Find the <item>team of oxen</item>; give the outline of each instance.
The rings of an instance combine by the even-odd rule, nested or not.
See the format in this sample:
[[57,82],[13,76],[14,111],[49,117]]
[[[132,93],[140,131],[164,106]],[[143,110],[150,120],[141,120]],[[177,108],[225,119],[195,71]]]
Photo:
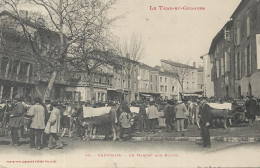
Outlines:
[[[82,130],[84,130],[84,137],[86,140],[90,140],[92,135],[95,135],[98,129],[99,135],[101,131],[105,135],[105,139],[108,139],[112,132],[113,140],[117,140],[119,135],[119,117],[122,111],[122,106],[104,107],[93,108],[93,107],[74,105],[66,105],[65,108],[66,114],[69,118],[70,126],[68,131],[72,132],[74,126],[81,127]],[[209,112],[211,114],[212,122],[212,127],[216,124],[212,121],[222,120],[223,126],[227,129],[227,122],[232,126],[232,120],[236,122],[240,121],[244,121],[244,105],[235,103],[209,103],[211,108]],[[10,105],[6,106],[6,104],[0,104],[0,118],[2,125],[2,129],[4,129],[6,121],[9,121],[4,114],[4,112],[10,110],[11,106]],[[131,113],[132,117],[134,120],[133,128],[135,128],[138,123],[137,121],[140,119],[139,111],[139,107],[130,107],[128,108]],[[163,109],[162,107],[158,109]],[[164,105],[160,105],[161,107]]]
[[[112,132],[113,140],[118,139],[119,129],[120,124],[119,123],[119,117],[122,111],[122,106],[112,107],[101,107],[97,108],[87,107],[73,108],[68,106],[71,110],[72,117],[77,117],[81,125],[85,130],[85,138],[90,141],[90,137],[98,131],[95,130],[101,130],[105,135],[105,139],[107,139]],[[237,122],[241,122],[245,120],[244,116],[244,109],[243,105],[241,105],[234,103],[208,103],[211,108],[209,112],[211,117],[211,124],[214,128],[216,120],[222,121],[224,128],[227,128],[227,123],[232,126],[232,121]],[[134,120],[133,128],[136,128],[139,123],[138,120],[142,119],[139,114],[139,107],[130,107],[129,110],[131,113]],[[164,108],[159,108],[162,109]]]

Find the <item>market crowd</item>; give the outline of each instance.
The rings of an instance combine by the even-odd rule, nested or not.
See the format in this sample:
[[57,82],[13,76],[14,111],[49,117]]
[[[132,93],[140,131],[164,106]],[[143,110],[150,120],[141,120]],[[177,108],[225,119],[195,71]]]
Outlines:
[[[40,150],[41,149],[59,149],[63,148],[61,141],[61,139],[68,131],[69,137],[72,137],[74,129],[82,140],[85,137],[85,128],[80,120],[80,115],[82,119],[82,106],[90,106],[89,103],[80,105],[72,106],[67,103],[59,103],[56,101],[43,103],[40,98],[35,98],[33,104],[29,106],[23,102],[23,97],[19,95],[15,95],[13,104],[7,106],[0,110],[4,111],[4,120],[7,122],[8,130],[10,129],[11,145],[15,146],[19,146],[19,138],[23,136],[25,130],[29,130],[30,147]],[[115,124],[119,127],[120,131],[119,140],[125,139],[124,134],[128,134],[127,138],[131,140],[132,133],[137,129],[140,134],[146,132],[152,134],[156,132],[156,128],[166,128],[165,131],[170,132],[174,131],[179,132],[183,132],[188,131],[188,125],[193,124],[197,126],[201,131],[201,135],[204,147],[211,147],[209,128],[212,119],[210,113],[210,106],[206,103],[211,102],[218,102],[216,103],[230,102],[234,103],[234,100],[228,99],[212,99],[202,98],[200,99],[192,99],[186,102],[174,100],[169,100],[158,103],[153,101],[144,101],[138,104],[133,102],[130,106],[138,106],[140,111],[136,114],[132,113],[128,105],[124,103],[112,102],[108,104],[112,106],[111,111],[116,111],[117,117]],[[256,113],[258,110],[258,101],[252,96],[247,96],[243,104],[244,110],[250,126],[252,126],[255,120]],[[163,119],[163,123],[159,122]]]

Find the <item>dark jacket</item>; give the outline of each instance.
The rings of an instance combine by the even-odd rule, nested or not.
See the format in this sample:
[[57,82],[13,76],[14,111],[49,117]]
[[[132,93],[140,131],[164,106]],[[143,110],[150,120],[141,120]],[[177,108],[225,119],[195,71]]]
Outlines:
[[47,107],[44,103],[42,103],[40,104],[44,107],[45,115],[45,123],[46,125],[49,119],[50,115],[50,114]]
[[139,114],[142,116],[146,116],[146,106],[145,105],[141,105],[140,109],[139,110]]
[[245,103],[246,107],[246,111],[251,115],[255,115],[257,110],[257,100],[253,98],[250,99]]
[[200,116],[200,125],[202,126],[206,126],[206,123],[209,123],[211,119],[210,106],[207,104],[203,104],[199,107],[199,111],[198,115]]
[[24,105],[20,102],[19,101],[16,105],[15,103],[13,110],[9,112],[10,116],[9,122],[8,126],[16,128],[20,128],[24,125],[23,120],[23,115],[25,111],[25,109]]
[[165,106],[164,112],[164,116],[166,120],[165,121],[166,124],[172,124],[173,119],[174,121],[175,116],[174,107],[173,106],[168,104],[168,105]]

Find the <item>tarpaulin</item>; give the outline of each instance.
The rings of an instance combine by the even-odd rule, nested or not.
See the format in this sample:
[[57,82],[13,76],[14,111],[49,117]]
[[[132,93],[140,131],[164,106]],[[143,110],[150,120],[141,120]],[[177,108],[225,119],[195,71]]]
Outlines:
[[[133,113],[138,113],[139,115],[139,111],[140,107],[130,107],[130,111]],[[146,114],[147,112],[147,107],[146,109]]]
[[83,105],[83,117],[85,118],[97,116],[101,116],[101,115],[109,113],[109,112],[111,109],[111,107],[101,107],[97,108],[89,107],[84,107]]
[[207,103],[211,108],[220,109],[226,109],[231,110],[232,108],[232,104],[230,103],[225,103],[221,104],[217,103]]

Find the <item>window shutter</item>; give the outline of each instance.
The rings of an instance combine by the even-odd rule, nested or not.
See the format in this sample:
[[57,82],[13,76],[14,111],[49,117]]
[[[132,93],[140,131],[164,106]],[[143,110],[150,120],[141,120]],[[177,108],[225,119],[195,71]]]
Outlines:
[[225,72],[230,72],[230,56],[229,52],[225,52]]
[[250,17],[247,17],[247,37],[251,36],[250,35]]
[[238,60],[237,62],[237,56],[235,54],[235,76],[237,80],[238,76],[238,68],[237,64]]
[[245,48],[244,51],[244,57],[245,63],[244,61],[245,71],[245,75],[247,76],[248,75],[247,64],[247,57],[248,59],[247,52],[247,48]]
[[221,58],[221,66],[220,64],[221,71],[221,75],[224,75],[224,60],[225,59]]
[[217,79],[219,76],[219,61],[216,61],[216,67],[217,75]]
[[260,69],[260,34],[257,34],[256,37],[256,41],[257,55],[257,69]]
[[248,75],[251,74],[252,70],[252,61],[250,60],[252,60],[251,56],[252,58],[251,53],[251,43],[249,46],[248,57],[248,61],[249,71]]
[[241,58],[241,53],[239,51],[239,78],[243,77],[242,76],[242,58],[241,60],[242,56]]

